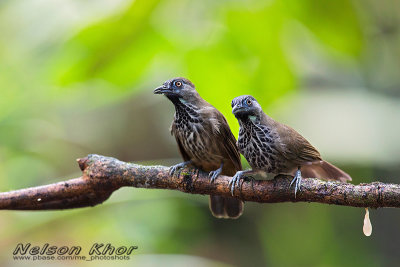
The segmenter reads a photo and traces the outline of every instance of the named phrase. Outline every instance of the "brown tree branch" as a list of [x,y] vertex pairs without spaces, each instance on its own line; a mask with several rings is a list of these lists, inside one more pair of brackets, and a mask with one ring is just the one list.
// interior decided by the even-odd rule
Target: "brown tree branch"
[[[177,190],[188,193],[197,194],[231,196],[228,184],[231,177],[221,176],[211,185],[207,174],[201,172],[198,176],[188,169],[184,169],[179,177],[173,177],[169,176],[167,167],[161,166],[144,166],[120,161],[114,158],[97,155],[90,155],[86,158],[78,159],[78,163],[83,173],[81,177],[53,184],[0,193],[0,209],[17,210],[34,210],[65,209],[92,206],[99,204],[107,200],[112,193],[121,187],[128,186],[141,188],[166,189]],[[241,192],[235,190],[235,196],[243,200],[263,203],[292,202],[314,202],[359,207],[400,207],[400,185],[377,182],[357,185],[335,182],[329,182],[316,179],[303,179],[301,189],[295,200],[293,188],[288,188],[292,177],[280,176],[272,180],[255,181],[252,187],[250,182],[244,182],[241,188]]]

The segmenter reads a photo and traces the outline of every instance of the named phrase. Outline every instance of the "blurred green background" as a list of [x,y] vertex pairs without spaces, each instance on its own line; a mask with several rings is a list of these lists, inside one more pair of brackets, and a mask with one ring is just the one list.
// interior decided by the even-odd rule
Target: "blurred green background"
[[[168,129],[173,117],[174,107],[166,98],[152,94],[153,89],[172,77],[183,76],[192,80],[202,96],[224,114],[237,137],[238,123],[231,113],[230,100],[240,94],[253,94],[270,116],[295,128],[319,149],[324,158],[338,165],[351,175],[354,183],[376,181],[398,183],[400,165],[400,1],[353,1],[347,0],[325,1],[311,0],[297,1],[225,0],[221,1],[159,0],[40,0],[22,1],[0,0],[0,192],[55,182],[81,175],[75,159],[93,153],[116,157],[122,160],[148,164],[172,165],[181,161],[175,142]],[[399,264],[400,211],[394,209],[372,210],[370,215],[373,226],[372,237],[366,238],[362,232],[364,209],[303,203],[263,204],[247,203],[244,215],[238,220],[219,220],[212,217],[208,209],[208,198],[171,191],[124,188],[113,194],[109,201],[97,207],[66,211],[28,212],[0,211],[0,262],[2,266],[32,264],[12,260],[12,253],[17,243],[79,245],[88,249],[95,242],[110,242],[114,245],[136,245],[140,247],[129,262],[96,262],[96,265],[176,266],[395,266]],[[50,262],[62,266],[73,264],[89,265],[89,262]]]

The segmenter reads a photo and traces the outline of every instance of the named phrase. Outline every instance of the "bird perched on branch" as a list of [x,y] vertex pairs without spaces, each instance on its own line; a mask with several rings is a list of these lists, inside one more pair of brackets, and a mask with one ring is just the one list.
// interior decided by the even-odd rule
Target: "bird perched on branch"
[[302,177],[328,179],[328,180],[351,181],[351,177],[346,173],[335,166],[321,159],[320,154],[307,140],[292,128],[276,121],[265,114],[256,99],[248,94],[234,98],[232,101],[232,112],[238,120],[240,127],[238,141],[238,146],[239,150],[247,160],[252,168],[252,170],[246,171],[238,171],[230,181],[232,195],[236,186],[239,187],[239,183],[242,178],[260,172],[264,172],[276,174],[287,174],[295,176],[290,185],[295,184],[295,197],[298,190],[300,190]]
[[[163,94],[174,104],[176,112],[171,127],[171,134],[175,137],[180,152],[184,160],[184,162],[171,167],[170,174],[172,175],[177,171],[185,166],[190,165],[207,172],[210,172],[209,176],[212,182],[221,174],[231,176],[242,169],[239,153],[236,144],[236,140],[224,116],[218,110],[203,99],[197,92],[193,83],[187,79],[183,78],[175,78],[165,82],[163,85],[154,90],[154,94]],[[210,210],[215,217],[222,218],[237,218],[243,213],[243,202],[235,198],[216,196],[210,196]]]

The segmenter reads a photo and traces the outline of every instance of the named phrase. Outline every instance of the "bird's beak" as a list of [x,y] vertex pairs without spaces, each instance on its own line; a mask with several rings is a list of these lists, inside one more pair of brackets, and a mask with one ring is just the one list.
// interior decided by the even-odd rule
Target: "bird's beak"
[[234,114],[236,114],[240,113],[240,112],[245,110],[246,108],[243,107],[238,105],[235,105],[232,110],[233,115]]
[[172,89],[170,89],[164,85],[161,86],[156,88],[153,92],[155,94],[164,94],[173,92],[170,90]]

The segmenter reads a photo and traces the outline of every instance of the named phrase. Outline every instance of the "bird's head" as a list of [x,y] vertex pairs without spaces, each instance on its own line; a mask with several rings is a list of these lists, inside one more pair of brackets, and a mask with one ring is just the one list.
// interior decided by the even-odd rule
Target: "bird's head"
[[262,114],[262,108],[254,97],[250,95],[243,95],[237,97],[233,99],[231,104],[232,108],[232,113],[234,114],[237,119],[241,119],[242,120],[248,118],[249,116],[258,117],[259,119],[261,112]]
[[185,78],[179,77],[166,81],[163,85],[159,87],[154,90],[154,94],[162,94],[166,96],[173,102],[180,100],[182,102],[194,102],[200,96],[197,92],[193,83],[189,80]]

